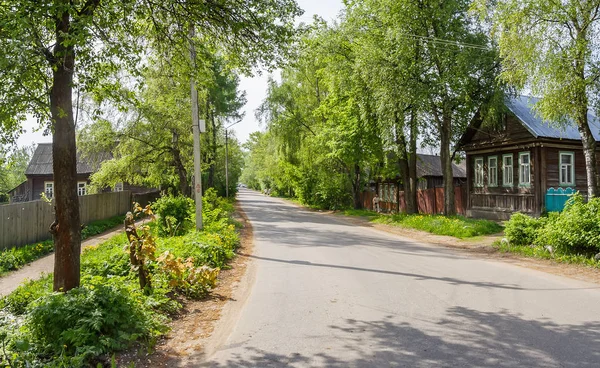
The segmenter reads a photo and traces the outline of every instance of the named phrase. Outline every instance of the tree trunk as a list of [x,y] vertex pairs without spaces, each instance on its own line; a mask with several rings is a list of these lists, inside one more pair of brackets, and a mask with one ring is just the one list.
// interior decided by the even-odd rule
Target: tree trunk
[[596,157],[596,141],[590,129],[587,116],[587,103],[583,109],[579,112],[577,121],[580,134],[582,139],[586,170],[588,196],[589,198],[598,196],[598,173]]
[[191,189],[188,180],[187,175],[187,171],[182,163],[180,150],[174,145],[172,149],[173,158],[173,162],[177,170],[178,175],[179,179],[179,189],[181,194],[187,197],[191,197]]
[[360,196],[361,188],[360,182],[361,180],[361,171],[360,167],[358,163],[357,162],[354,166],[354,177],[352,181],[353,192],[354,206],[357,210],[358,209],[362,208],[362,204]]
[[407,208],[411,209],[410,213],[418,213],[417,194],[417,153],[417,140],[418,130],[416,117],[414,111],[411,111],[410,124],[410,132],[408,152],[408,185],[409,189],[406,193]]
[[[400,175],[402,179],[405,203],[406,205],[406,213],[413,214],[418,212],[416,204],[416,153],[412,154],[408,152],[406,141],[406,138],[398,119],[397,118],[396,131],[396,141],[398,153],[398,160]],[[415,168],[414,173],[411,173],[411,166],[413,159]],[[411,176],[415,178],[412,184],[411,182]]]
[[443,107],[441,130],[440,132],[441,138],[440,155],[443,177],[444,199],[444,214],[447,216],[456,215],[456,211],[454,189],[452,163],[452,158],[450,153],[451,135],[451,120],[449,108]]
[[65,46],[65,40],[70,31],[70,18],[67,11],[56,18],[56,43],[54,47],[53,74],[53,82],[50,93],[51,113],[54,130],[53,135],[53,160],[55,221],[51,228],[54,241],[55,253],[54,274],[53,291],[66,291],[80,286],[80,265],[81,237],[79,203],[77,189],[77,175],[75,129],[73,117],[72,92],[75,53],[72,46]]

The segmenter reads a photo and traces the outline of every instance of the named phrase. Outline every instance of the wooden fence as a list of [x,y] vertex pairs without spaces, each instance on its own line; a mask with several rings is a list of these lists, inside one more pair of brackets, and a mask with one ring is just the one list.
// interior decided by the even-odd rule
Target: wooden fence
[[[444,187],[426,189],[417,191],[417,201],[419,213],[428,214],[439,214],[443,213],[444,202]],[[404,196],[404,191],[398,191],[398,193],[394,198],[394,202],[387,202],[381,201],[380,205],[382,212],[390,213],[393,212],[405,212],[406,208]],[[455,186],[455,205],[457,213],[464,216],[466,213],[466,186]],[[362,192],[361,201],[364,209],[373,209],[373,205],[372,200],[375,194],[374,192]],[[399,204],[396,199],[396,198],[399,198]]]
[[[41,200],[24,202],[0,206],[0,250],[15,246],[20,246],[33,243],[51,238],[48,230],[50,225],[54,220],[54,211],[53,206]],[[124,214],[131,209],[132,194],[128,191],[79,196],[81,222],[85,224],[93,221],[106,219],[115,216]]]

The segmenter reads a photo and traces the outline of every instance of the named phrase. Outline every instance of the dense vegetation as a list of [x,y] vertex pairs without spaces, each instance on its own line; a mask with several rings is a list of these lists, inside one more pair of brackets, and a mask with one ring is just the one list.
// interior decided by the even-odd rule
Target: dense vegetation
[[569,199],[563,211],[559,213],[553,212],[538,219],[520,213],[514,214],[506,224],[505,235],[509,243],[499,244],[501,249],[519,252],[523,254],[572,262],[585,263],[597,265],[595,255],[600,253],[600,198],[595,197],[586,202],[580,194],[576,194]]
[[[408,213],[416,213],[416,153],[419,146],[432,147],[441,158],[447,185],[453,188],[451,162],[455,155],[456,143],[477,110],[482,111],[491,123],[502,102],[504,86],[498,83],[499,66],[495,45],[487,34],[485,25],[469,11],[470,1],[417,2],[406,0],[349,1],[336,23],[330,24],[318,19],[308,27],[297,47],[297,54],[282,72],[280,81],[270,79],[267,96],[257,113],[267,127],[266,132],[253,134],[245,147],[249,152],[241,181],[256,189],[270,189],[272,193],[299,198],[305,204],[334,209],[360,206],[359,195],[370,181],[380,178],[397,178],[404,186]],[[453,189],[446,190],[445,214],[454,214]]]
[[[180,308],[180,295],[196,298],[206,295],[214,285],[219,269],[225,268],[239,242],[231,215],[233,207],[230,202],[216,196],[215,190],[209,190],[205,197],[203,210],[206,227],[202,233],[190,229],[180,236],[158,236],[159,222],[147,227],[150,237],[146,237],[142,249],[146,258],[143,266],[132,266],[130,247],[125,234],[118,235],[97,246],[87,248],[82,255],[82,286],[63,293],[52,293],[52,274],[24,284],[0,301],[0,337],[3,348],[1,359],[12,367],[78,367],[110,362],[111,353],[126,348],[135,342],[151,347],[156,338],[167,331],[166,323],[170,315]],[[137,271],[139,267],[148,268],[151,283],[140,289]],[[193,221],[194,212],[188,211],[185,218]],[[181,203],[175,198],[167,198],[163,202]],[[145,231],[143,226],[136,229],[140,234]]]

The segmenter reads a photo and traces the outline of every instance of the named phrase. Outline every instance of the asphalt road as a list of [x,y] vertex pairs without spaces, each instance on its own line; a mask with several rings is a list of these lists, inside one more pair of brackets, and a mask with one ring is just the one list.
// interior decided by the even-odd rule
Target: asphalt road
[[501,262],[467,256],[450,249],[431,246],[366,227],[353,226],[331,216],[306,211],[277,199],[245,190],[238,196],[254,228],[256,273],[251,292],[228,339],[204,365],[212,367],[600,367],[600,286],[553,275]]

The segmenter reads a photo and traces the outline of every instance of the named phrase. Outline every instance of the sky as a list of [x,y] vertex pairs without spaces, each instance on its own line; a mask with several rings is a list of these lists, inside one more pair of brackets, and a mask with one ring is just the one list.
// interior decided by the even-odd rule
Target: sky
[[[240,89],[246,91],[247,103],[244,108],[245,116],[242,122],[232,127],[236,136],[242,143],[246,141],[250,133],[264,129],[255,118],[255,112],[266,96],[268,73],[264,73],[253,77],[241,77]],[[343,8],[342,0],[296,0],[299,5],[306,12],[296,21],[307,23],[311,23],[314,15],[318,15],[328,21],[334,20]],[[17,144],[21,147],[33,144],[52,142],[52,136],[43,136],[41,131],[35,132],[33,131],[36,126],[36,122],[30,119],[24,125],[26,132],[18,139]]]

